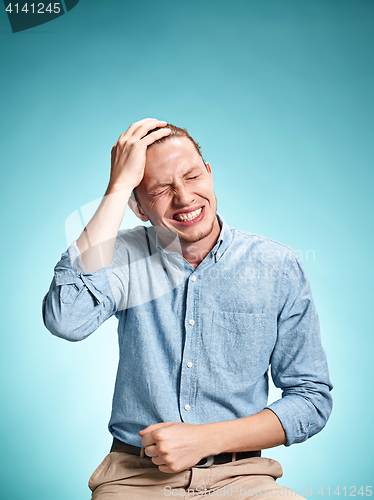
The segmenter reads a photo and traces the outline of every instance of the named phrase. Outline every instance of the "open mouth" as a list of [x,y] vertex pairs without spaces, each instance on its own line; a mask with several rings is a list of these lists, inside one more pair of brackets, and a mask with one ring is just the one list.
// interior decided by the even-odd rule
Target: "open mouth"
[[205,207],[201,207],[197,209],[189,212],[179,212],[173,215],[173,220],[182,223],[196,222],[202,218],[203,208]]

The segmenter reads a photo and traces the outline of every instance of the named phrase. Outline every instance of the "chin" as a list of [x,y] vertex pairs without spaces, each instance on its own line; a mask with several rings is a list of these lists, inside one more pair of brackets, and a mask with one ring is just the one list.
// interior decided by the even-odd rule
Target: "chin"
[[180,242],[185,243],[197,243],[211,234],[214,228],[214,219],[211,225],[211,226],[211,227],[206,230],[190,236],[186,236],[182,234],[178,234],[179,240]]

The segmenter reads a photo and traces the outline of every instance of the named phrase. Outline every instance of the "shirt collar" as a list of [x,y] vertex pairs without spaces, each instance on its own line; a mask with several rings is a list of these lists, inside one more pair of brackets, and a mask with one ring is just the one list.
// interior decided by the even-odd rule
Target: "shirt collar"
[[221,229],[219,236],[216,243],[212,249],[210,253],[214,258],[215,256],[215,261],[219,260],[229,246],[232,240],[232,234],[230,228],[223,218],[217,212],[217,218],[220,225]]

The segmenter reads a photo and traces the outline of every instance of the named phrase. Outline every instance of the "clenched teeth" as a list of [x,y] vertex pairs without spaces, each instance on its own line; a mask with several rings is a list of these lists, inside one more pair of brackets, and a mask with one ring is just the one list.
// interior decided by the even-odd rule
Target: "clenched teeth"
[[188,221],[192,220],[198,216],[202,212],[202,208],[198,209],[189,213],[185,213],[177,214],[173,217],[178,221]]

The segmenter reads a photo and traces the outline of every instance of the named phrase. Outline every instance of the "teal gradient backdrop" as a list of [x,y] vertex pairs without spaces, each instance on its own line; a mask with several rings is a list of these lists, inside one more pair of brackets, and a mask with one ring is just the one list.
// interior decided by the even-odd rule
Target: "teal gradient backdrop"
[[201,145],[204,156],[212,164],[220,212],[231,225],[287,243],[300,253],[309,275],[319,315],[334,388],[334,410],[325,430],[305,443],[266,451],[264,455],[280,460],[285,471],[281,483],[302,492],[306,487],[316,500],[320,486],[331,487],[331,496],[337,486],[372,486],[373,340],[373,92],[374,2],[367,0],[168,0],[138,2],[125,0],[82,0],[70,13],[45,25],[13,35],[4,11],[0,16],[2,179],[0,204],[2,209],[1,366],[1,498],[16,500],[89,500],[88,478],[109,450],[110,436],[107,430],[118,353],[114,318],[82,343],[68,343],[49,334],[41,320],[41,303],[52,277],[53,267],[66,247],[65,221],[72,212],[104,194],[110,167],[110,150],[120,134],[134,121],[151,115],[187,128]]

